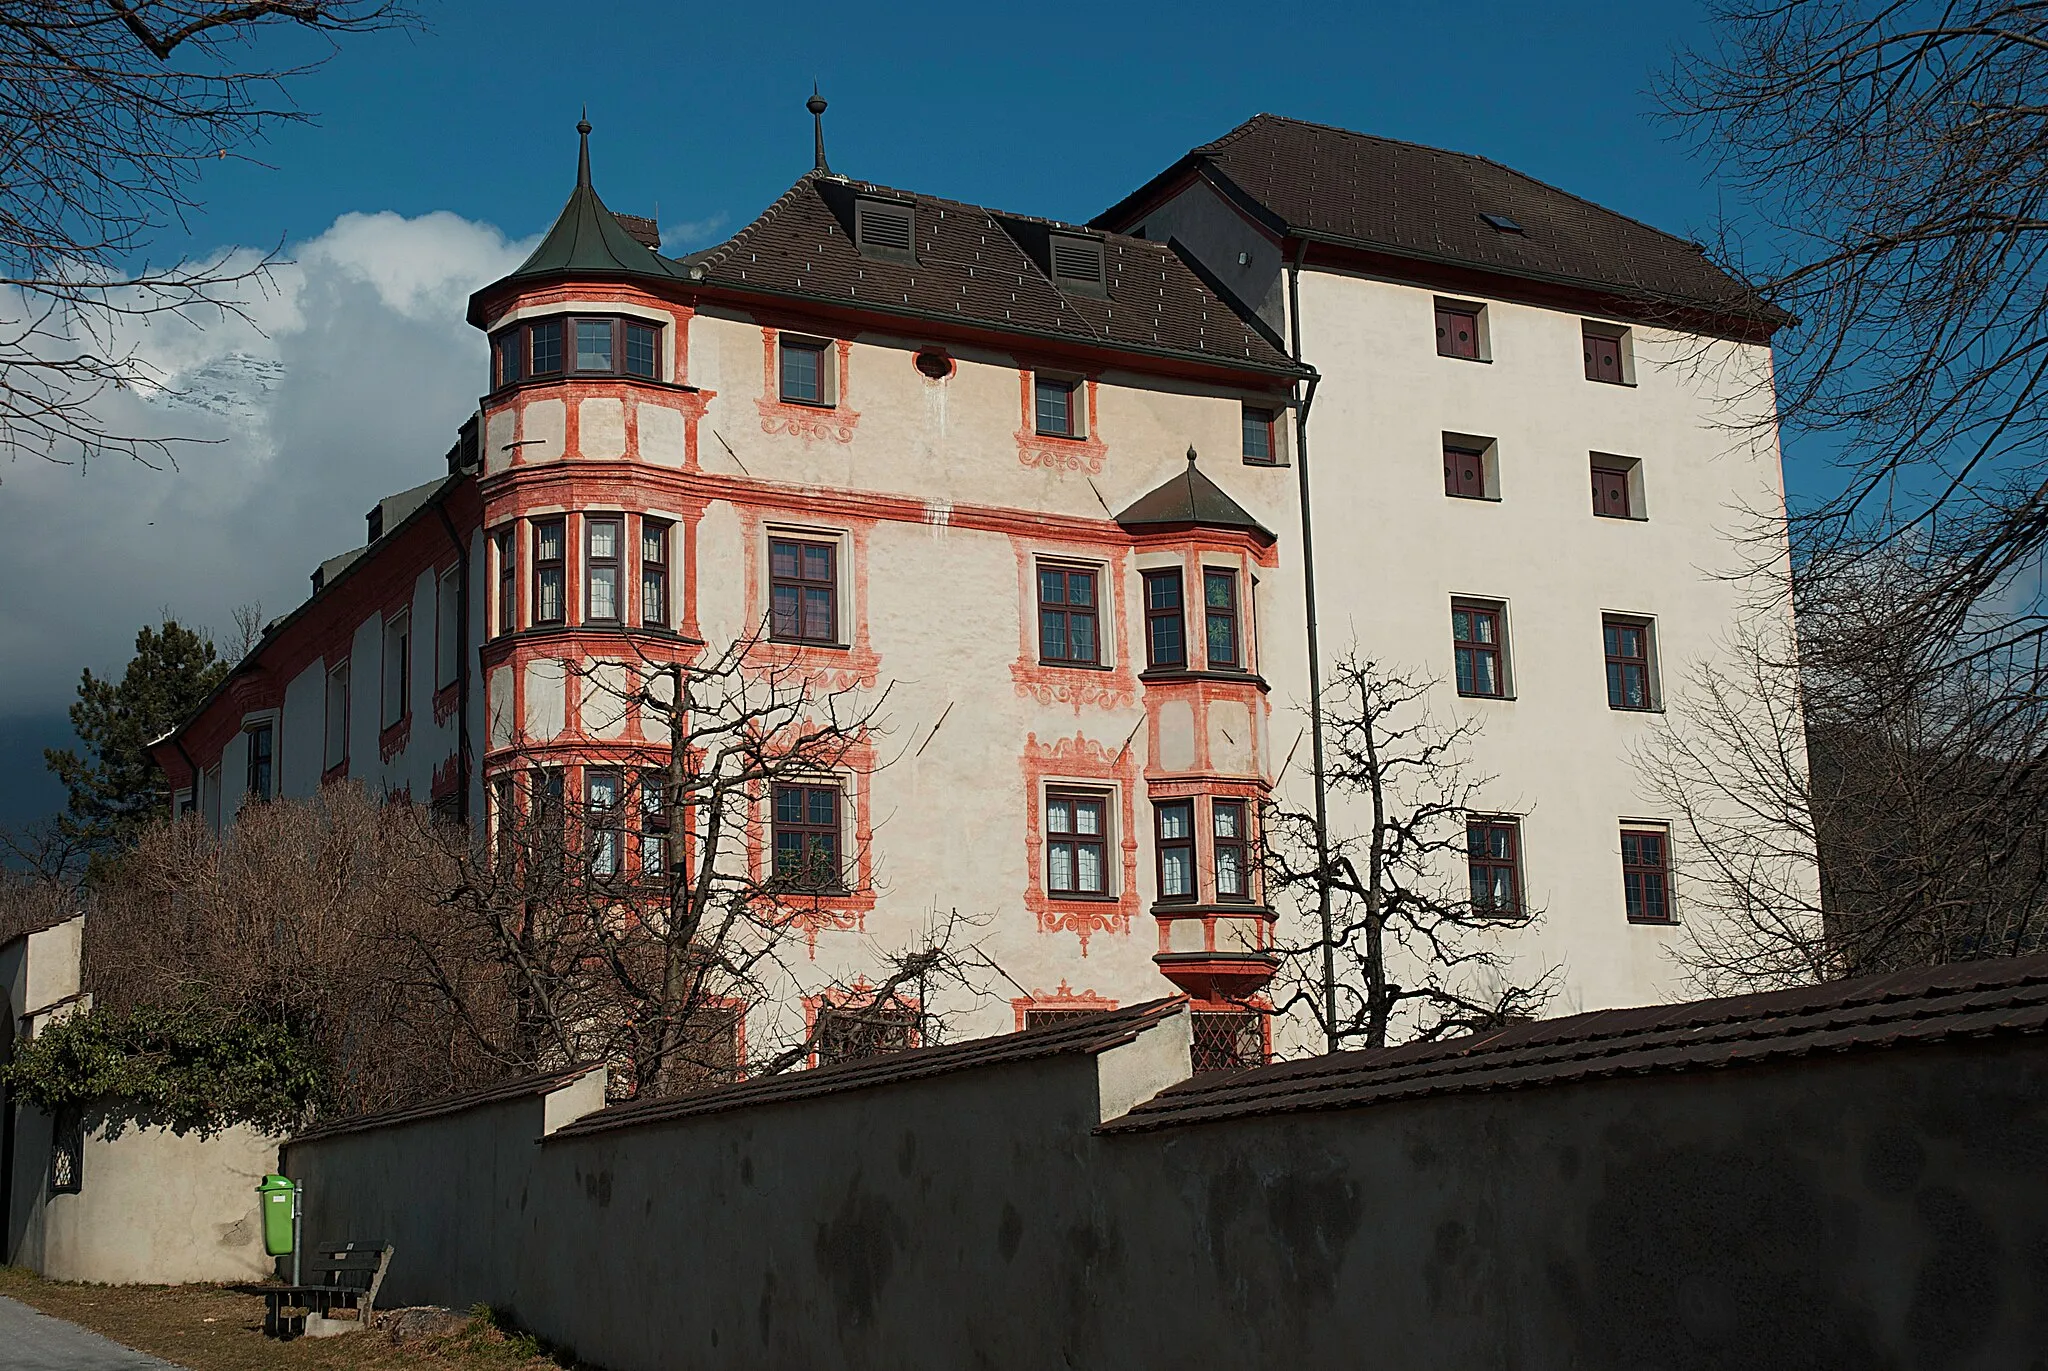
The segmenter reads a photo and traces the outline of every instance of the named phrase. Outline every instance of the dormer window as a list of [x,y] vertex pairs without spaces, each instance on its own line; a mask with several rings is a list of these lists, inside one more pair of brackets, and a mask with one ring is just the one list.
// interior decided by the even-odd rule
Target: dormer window
[[906,202],[864,199],[855,201],[855,244],[863,255],[893,260],[914,261],[914,205]]
[[1085,237],[1054,234],[1050,238],[1049,254],[1053,283],[1064,289],[1076,289],[1089,293],[1100,293],[1105,289],[1104,246],[1100,240]]
[[542,318],[514,325],[493,335],[494,383],[500,388],[528,380],[539,380],[565,375],[623,375],[660,380],[661,358],[661,326],[641,320],[601,316]]

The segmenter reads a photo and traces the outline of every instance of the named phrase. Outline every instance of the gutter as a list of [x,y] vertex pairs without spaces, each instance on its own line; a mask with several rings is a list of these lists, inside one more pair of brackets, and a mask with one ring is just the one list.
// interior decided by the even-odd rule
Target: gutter
[[470,559],[457,530],[446,512],[445,501],[436,501],[434,508],[458,555],[458,601],[456,609],[456,628],[458,640],[458,747],[459,769],[456,812],[458,822],[468,822],[471,752],[469,730],[470,682],[468,633],[468,611],[470,603]]
[[[1323,1008],[1327,1050],[1334,1055],[1341,1047],[1336,1026],[1336,980],[1332,899],[1327,877],[1329,854],[1321,666],[1315,579],[1310,488],[1308,422],[1320,375],[1311,369],[1302,403],[1295,411],[1296,456],[1303,551],[1304,603],[1310,697],[1310,722],[1318,879],[1318,911],[1323,949]],[[1289,265],[1289,317],[1292,354],[1298,365],[1302,358],[1299,279],[1308,244],[1298,238],[1295,258]]]

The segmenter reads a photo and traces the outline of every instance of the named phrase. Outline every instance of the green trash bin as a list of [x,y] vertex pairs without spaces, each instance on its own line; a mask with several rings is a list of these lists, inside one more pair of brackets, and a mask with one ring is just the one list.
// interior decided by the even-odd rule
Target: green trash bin
[[273,1256],[289,1255],[294,1251],[294,1212],[297,1186],[283,1175],[266,1175],[257,1189],[261,1211],[266,1254]]

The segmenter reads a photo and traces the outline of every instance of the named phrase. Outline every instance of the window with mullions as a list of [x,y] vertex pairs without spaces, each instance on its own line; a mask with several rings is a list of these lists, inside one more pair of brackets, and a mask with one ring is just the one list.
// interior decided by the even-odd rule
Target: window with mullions
[[1229,570],[1205,568],[1203,574],[1207,666],[1213,670],[1236,670],[1240,668],[1236,574]]
[[1473,819],[1467,824],[1467,843],[1470,897],[1474,914],[1481,917],[1510,918],[1520,916],[1518,824],[1514,820],[1494,819]]
[[836,644],[836,544],[773,539],[770,548],[771,596],[770,637],[777,641]]
[[1079,387],[1076,381],[1040,376],[1034,380],[1034,407],[1035,429],[1039,435],[1078,438],[1085,437],[1077,404]]
[[1191,901],[1197,898],[1193,804],[1192,799],[1158,803],[1155,807],[1159,892],[1160,901]]
[[668,592],[669,537],[671,525],[647,518],[641,524],[641,605],[643,626],[664,628],[669,626]]
[[1212,801],[1213,854],[1216,894],[1218,901],[1250,901],[1253,897],[1251,888],[1246,803],[1241,800],[1216,799]]
[[1277,462],[1276,415],[1274,410],[1246,405],[1242,411],[1242,457],[1247,464],[1270,465]]
[[527,380],[551,378],[566,373],[584,375],[623,375],[659,379],[661,326],[636,320],[608,316],[539,319],[514,325],[493,337],[495,384],[501,387]]
[[1144,572],[1145,609],[1148,665],[1152,667],[1181,667],[1186,665],[1186,655],[1182,576],[1178,569]]
[[784,402],[827,407],[833,405],[827,361],[826,343],[785,337],[780,344],[780,372],[779,395]]
[[1654,708],[1650,654],[1651,629],[1648,621],[1617,616],[1603,616],[1603,634],[1608,700],[1611,710],[1650,710]]
[[841,791],[836,785],[777,785],[774,789],[774,876],[791,888],[806,891],[839,891],[844,889],[840,842]]
[[1041,660],[1049,664],[1096,666],[1101,662],[1096,571],[1042,564],[1037,569],[1041,647]]
[[657,884],[665,881],[668,873],[667,846],[670,825],[665,796],[667,773],[660,769],[648,769],[641,774],[639,798],[641,815],[640,868],[644,880]]
[[1673,923],[1668,831],[1661,828],[1637,828],[1620,831],[1626,916],[1631,923]]
[[536,521],[533,525],[534,564],[533,621],[537,624],[562,624],[565,620],[565,522],[560,519]]
[[1053,792],[1047,795],[1046,879],[1049,893],[1057,897],[1105,897],[1111,893],[1108,886],[1107,825],[1108,796],[1100,793]]
[[586,516],[584,523],[586,535],[586,622],[615,623],[621,618],[620,589],[620,570],[622,521],[616,518],[595,518]]
[[1462,696],[1500,698],[1506,695],[1501,608],[1497,605],[1456,601],[1452,605],[1456,688]]
[[495,533],[494,539],[497,561],[497,631],[500,636],[515,632],[517,607],[516,574],[516,529],[508,527]]
[[619,875],[621,863],[620,854],[622,837],[619,827],[621,819],[621,778],[619,772],[606,770],[587,770],[585,774],[586,786],[586,827],[588,843],[588,863],[590,874],[597,879],[608,879]]
[[1191,1066],[1195,1074],[1241,1070],[1264,1065],[1266,1060],[1262,1015],[1255,1010],[1196,1010],[1191,1013]]

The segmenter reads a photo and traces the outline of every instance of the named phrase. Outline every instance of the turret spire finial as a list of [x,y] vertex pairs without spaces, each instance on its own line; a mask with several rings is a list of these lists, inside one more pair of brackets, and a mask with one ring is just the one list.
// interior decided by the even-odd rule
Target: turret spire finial
[[1191,444],[1188,448],[1185,455],[1189,464],[1192,465],[1197,461],[1197,452],[1195,447]]
[[580,142],[578,176],[577,184],[581,188],[588,188],[591,184],[588,138],[592,128],[587,118],[587,105],[583,110],[577,126]]
[[822,124],[822,117],[828,106],[826,101],[819,93],[815,80],[813,93],[806,103],[806,108],[814,115],[814,170],[822,174],[829,174],[830,170],[826,156]]

